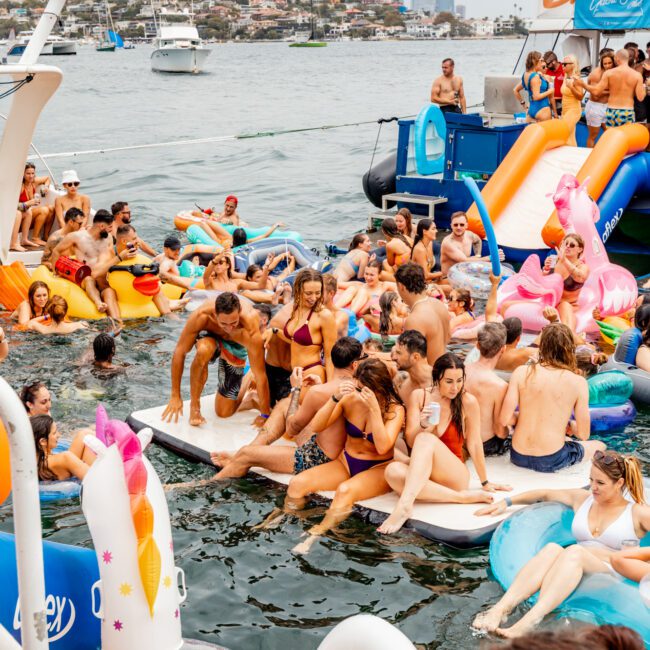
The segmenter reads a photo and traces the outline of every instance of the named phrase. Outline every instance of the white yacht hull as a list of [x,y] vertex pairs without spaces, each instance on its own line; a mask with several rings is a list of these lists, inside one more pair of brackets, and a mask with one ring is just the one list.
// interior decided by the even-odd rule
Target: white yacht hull
[[76,55],[77,51],[76,42],[72,41],[66,42],[54,42],[52,45],[52,55]]
[[210,49],[200,47],[196,48],[194,47],[186,48],[167,47],[155,49],[151,56],[151,66],[153,71],[177,73],[200,73],[205,62],[211,51]]

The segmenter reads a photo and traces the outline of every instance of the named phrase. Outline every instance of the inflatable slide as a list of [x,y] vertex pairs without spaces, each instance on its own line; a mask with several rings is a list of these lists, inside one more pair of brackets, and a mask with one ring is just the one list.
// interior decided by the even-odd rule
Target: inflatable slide
[[[528,125],[483,189],[482,196],[492,220],[498,243],[506,252],[509,259],[522,262],[529,254],[536,252],[543,255],[551,247],[557,246],[562,239],[563,233],[552,199],[552,194],[564,174],[573,174],[581,184],[586,181],[587,192],[598,204],[601,216],[595,227],[604,243],[617,224],[633,195],[650,191],[649,155],[644,152],[649,140],[648,132],[645,126],[636,124],[609,129],[602,135],[593,149],[565,145],[569,133],[568,126],[561,119]],[[476,203],[473,203],[468,211],[471,230],[485,238],[485,232]]]

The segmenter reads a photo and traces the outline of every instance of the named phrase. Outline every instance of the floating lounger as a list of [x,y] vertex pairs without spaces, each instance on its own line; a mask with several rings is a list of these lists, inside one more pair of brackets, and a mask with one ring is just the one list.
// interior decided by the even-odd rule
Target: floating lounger
[[[135,431],[147,426],[152,428],[155,442],[190,460],[211,464],[209,453],[213,451],[234,451],[253,440],[257,432],[251,424],[257,414],[256,410],[240,412],[227,419],[218,418],[214,411],[214,395],[208,395],[201,398],[201,410],[208,423],[199,427],[189,426],[189,401],[184,402],[183,415],[176,424],[163,422],[161,418],[165,405],[134,412],[126,420]],[[474,512],[484,504],[416,504],[408,526],[426,538],[460,548],[487,545],[494,531],[506,515],[494,517],[475,517]],[[587,461],[553,474],[539,473],[513,466],[507,456],[485,458],[490,481],[513,486],[513,492],[494,492],[495,500],[530,490],[547,488],[568,489],[587,487],[591,462]],[[395,492],[356,503],[358,510],[372,522],[379,524],[394,509],[398,498]],[[252,468],[252,472],[284,485],[288,485],[291,475],[275,473],[259,468]],[[472,476],[469,488],[480,489],[480,483],[470,459],[467,463]],[[333,492],[318,493],[330,501],[333,497]],[[292,444],[282,439],[273,444]],[[508,516],[517,509],[510,508]]]

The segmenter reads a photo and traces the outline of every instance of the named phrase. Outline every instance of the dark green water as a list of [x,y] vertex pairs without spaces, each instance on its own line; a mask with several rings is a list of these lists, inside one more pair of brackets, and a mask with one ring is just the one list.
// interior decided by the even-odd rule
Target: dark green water
[[[283,490],[254,478],[169,496],[177,564],[185,570],[189,591],[182,613],[184,635],[223,644],[235,650],[314,648],[339,620],[360,612],[372,612],[395,624],[421,647],[458,649],[478,646],[468,627],[475,613],[496,600],[502,591],[488,576],[487,549],[459,553],[406,532],[392,538],[378,537],[373,526],[353,517],[315,546],[305,559],[289,552],[320,508],[266,533],[252,530],[283,498]],[[369,120],[396,115],[414,115],[427,100],[442,57],[454,56],[471,105],[483,99],[483,75],[509,73],[521,47],[522,41],[335,43],[313,51],[280,44],[217,45],[202,76],[168,76],[150,73],[148,47],[105,55],[83,47],[78,56],[46,61],[64,69],[63,85],[42,113],[34,140],[42,152],[73,151]],[[194,205],[219,205],[228,193],[239,195],[241,216],[253,226],[284,220],[314,246],[364,227],[370,208],[361,190],[361,175],[368,169],[378,127],[373,123],[347,129],[310,132],[267,138],[49,160],[54,174],[75,167],[96,209],[120,200],[130,201],[137,230],[156,247],[172,229],[173,214]],[[46,380],[54,396],[53,413],[64,431],[92,423],[98,398],[112,417],[123,418],[135,410],[161,404],[169,397],[169,360],[183,322],[151,321],[129,325],[118,341],[118,358],[130,364],[126,374],[104,382],[75,363],[87,350],[92,334],[57,340],[10,332],[11,354],[0,370],[15,388],[35,379]],[[90,536],[78,503],[62,503],[43,507],[44,536],[60,542],[90,547]],[[158,447],[147,452],[164,483],[207,477],[210,469],[185,462]],[[637,452],[650,464],[650,414],[645,413],[628,432],[612,441],[618,449]],[[395,124],[383,127],[376,162],[396,146]],[[11,507],[0,506],[0,529],[12,531]],[[0,112],[8,112],[7,100],[1,100]]]
[[[316,503],[299,518],[291,518],[273,531],[252,530],[284,497],[283,489],[252,477],[209,488],[168,493],[177,564],[185,570],[190,595],[182,609],[183,635],[222,644],[235,650],[315,648],[331,627],[344,618],[357,613],[373,613],[397,625],[414,642],[426,648],[462,648],[479,647],[468,626],[476,612],[495,601],[502,591],[488,576],[488,550],[457,551],[429,541],[407,531],[393,537],[380,537],[373,526],[354,516],[324,538],[305,558],[290,553],[302,532],[321,516],[324,508]],[[34,334],[16,334],[10,358],[0,368],[15,389],[33,378],[46,378],[54,397],[53,414],[66,431],[93,422],[97,398],[106,406],[111,417],[124,418],[132,411],[165,402],[169,385],[169,358],[182,323],[154,320],[130,326],[118,340],[118,358],[130,365],[125,374],[105,381],[77,364],[93,335],[44,342]],[[91,547],[90,535],[78,502],[44,505],[42,515],[45,538],[65,543]],[[209,467],[191,464],[154,445],[146,452],[164,482],[185,481],[210,475]],[[637,452],[648,467],[650,460],[650,413],[640,414],[634,426],[610,441],[619,450]],[[11,506],[0,506],[0,530],[12,531]],[[214,375],[208,387],[214,388]]]

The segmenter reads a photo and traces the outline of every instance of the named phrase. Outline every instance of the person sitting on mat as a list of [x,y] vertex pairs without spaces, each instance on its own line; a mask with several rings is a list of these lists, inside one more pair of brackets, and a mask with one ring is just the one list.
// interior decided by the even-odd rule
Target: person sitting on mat
[[[604,449],[605,445],[599,441],[589,441],[590,432],[589,391],[586,379],[575,372],[577,368],[574,342],[571,330],[565,324],[553,323],[543,329],[539,341],[539,357],[536,363],[516,368],[512,374],[499,417],[499,425],[506,426],[510,423],[518,406],[519,412],[512,439],[511,460],[515,465],[541,472],[554,472],[592,457],[595,451]],[[578,440],[566,440],[567,435]],[[575,421],[570,420],[573,413]]]
[[[411,449],[410,458],[402,454],[386,467],[385,480],[400,496],[394,510],[378,529],[380,533],[391,534],[397,532],[409,518],[416,501],[432,503],[463,503],[492,502],[492,497],[486,491],[511,490],[510,486],[491,483],[487,476],[482,442],[479,404],[475,397],[464,390],[465,374],[463,361],[454,354],[447,353],[438,358],[432,369],[433,388],[415,390],[408,398],[405,442]],[[483,490],[469,490],[470,473],[465,463],[466,449],[473,461]]]
[[261,414],[255,421],[260,427],[270,415],[269,388],[265,367],[264,344],[259,325],[259,315],[253,308],[243,304],[233,292],[224,292],[213,301],[209,300],[191,314],[184,327],[175,348],[171,365],[171,397],[162,415],[163,420],[176,423],[183,412],[183,402],[180,389],[186,355],[196,346],[196,354],[191,366],[190,379],[190,425],[199,426],[207,422],[201,413],[200,399],[208,374],[208,364],[217,360],[219,381],[215,402],[215,412],[218,417],[230,417],[238,407],[237,400],[244,374],[245,361],[247,356],[255,379]]
[[481,437],[483,441],[484,456],[503,455],[510,447],[508,427],[501,425],[498,420],[508,385],[505,381],[494,372],[500,358],[505,350],[506,338],[506,328],[502,323],[488,322],[479,330],[477,338],[477,345],[480,355],[477,361],[466,366],[466,374],[465,389],[477,399],[479,404],[481,420]]
[[308,495],[316,492],[337,490],[322,522],[307,531],[307,539],[292,549],[297,553],[305,554],[319,537],[348,517],[355,502],[386,494],[391,489],[384,476],[386,464],[392,460],[394,445],[406,419],[402,401],[395,389],[389,371],[381,360],[369,358],[359,364],[354,374],[355,380],[342,383],[338,391],[322,406],[310,424],[314,432],[322,431],[339,419],[343,421],[346,437],[343,453],[339,457],[324,464],[307,470],[292,478],[288,486],[285,508],[294,511],[303,507]]
[[91,430],[82,430],[78,432],[67,450],[57,453],[52,453],[59,443],[60,435],[56,424],[50,415],[44,414],[30,417],[36,451],[38,477],[40,481],[56,481],[69,479],[73,477],[79,480],[83,479],[96,458],[95,453],[87,447],[84,442],[85,436],[90,434]]
[[[19,199],[19,205],[22,204],[24,211],[29,212],[32,231],[32,242],[27,242],[23,231],[23,245],[29,245],[44,246],[46,242],[40,237],[41,233],[46,240],[48,238],[54,219],[54,205],[41,205],[41,198],[46,194],[51,182],[49,176],[35,177],[35,165],[29,161],[25,165],[23,179]],[[39,185],[42,193],[39,192]]]
[[379,300],[386,291],[396,291],[395,282],[381,281],[379,278],[382,271],[382,262],[374,259],[366,264],[363,277],[365,282],[338,282],[339,287],[345,289],[336,296],[334,301],[337,306],[343,308],[347,307],[358,316],[370,315],[374,321],[378,324],[379,312]]
[[[558,502],[574,509],[572,533],[578,543],[563,548],[557,543],[549,543],[521,569],[504,595],[495,605],[475,618],[473,624],[474,628],[508,637],[521,636],[537,625],[571,595],[586,574],[611,574],[615,562],[639,576],[637,563],[632,564],[625,551],[614,559],[626,540],[641,540],[650,530],[650,508],[645,502],[641,469],[637,459],[611,450],[598,449],[593,455],[590,473],[590,489],[573,489],[563,490],[541,489],[522,493],[477,510],[476,515],[487,516],[502,514],[512,505],[523,505],[546,501]],[[500,627],[513,609],[539,591],[539,598],[517,623],[507,628]]]
[[[316,434],[309,425],[318,411],[340,388],[343,382],[352,380],[358,364],[368,356],[363,353],[362,344],[352,337],[343,337],[332,347],[332,361],[334,368],[332,380],[322,384],[318,383],[314,375],[303,374],[301,367],[295,368],[291,375],[291,396],[282,400],[275,406],[266,426],[265,436],[259,436],[254,442],[239,449],[236,453],[220,452],[211,452],[211,459],[216,466],[222,468],[212,480],[218,480],[243,476],[253,467],[262,467],[272,471],[295,474],[338,458],[342,451],[345,441],[345,431],[342,420],[338,419],[329,426]],[[296,441],[297,447],[286,445],[271,445],[284,435]],[[309,387],[301,404],[300,395],[303,386]]]

